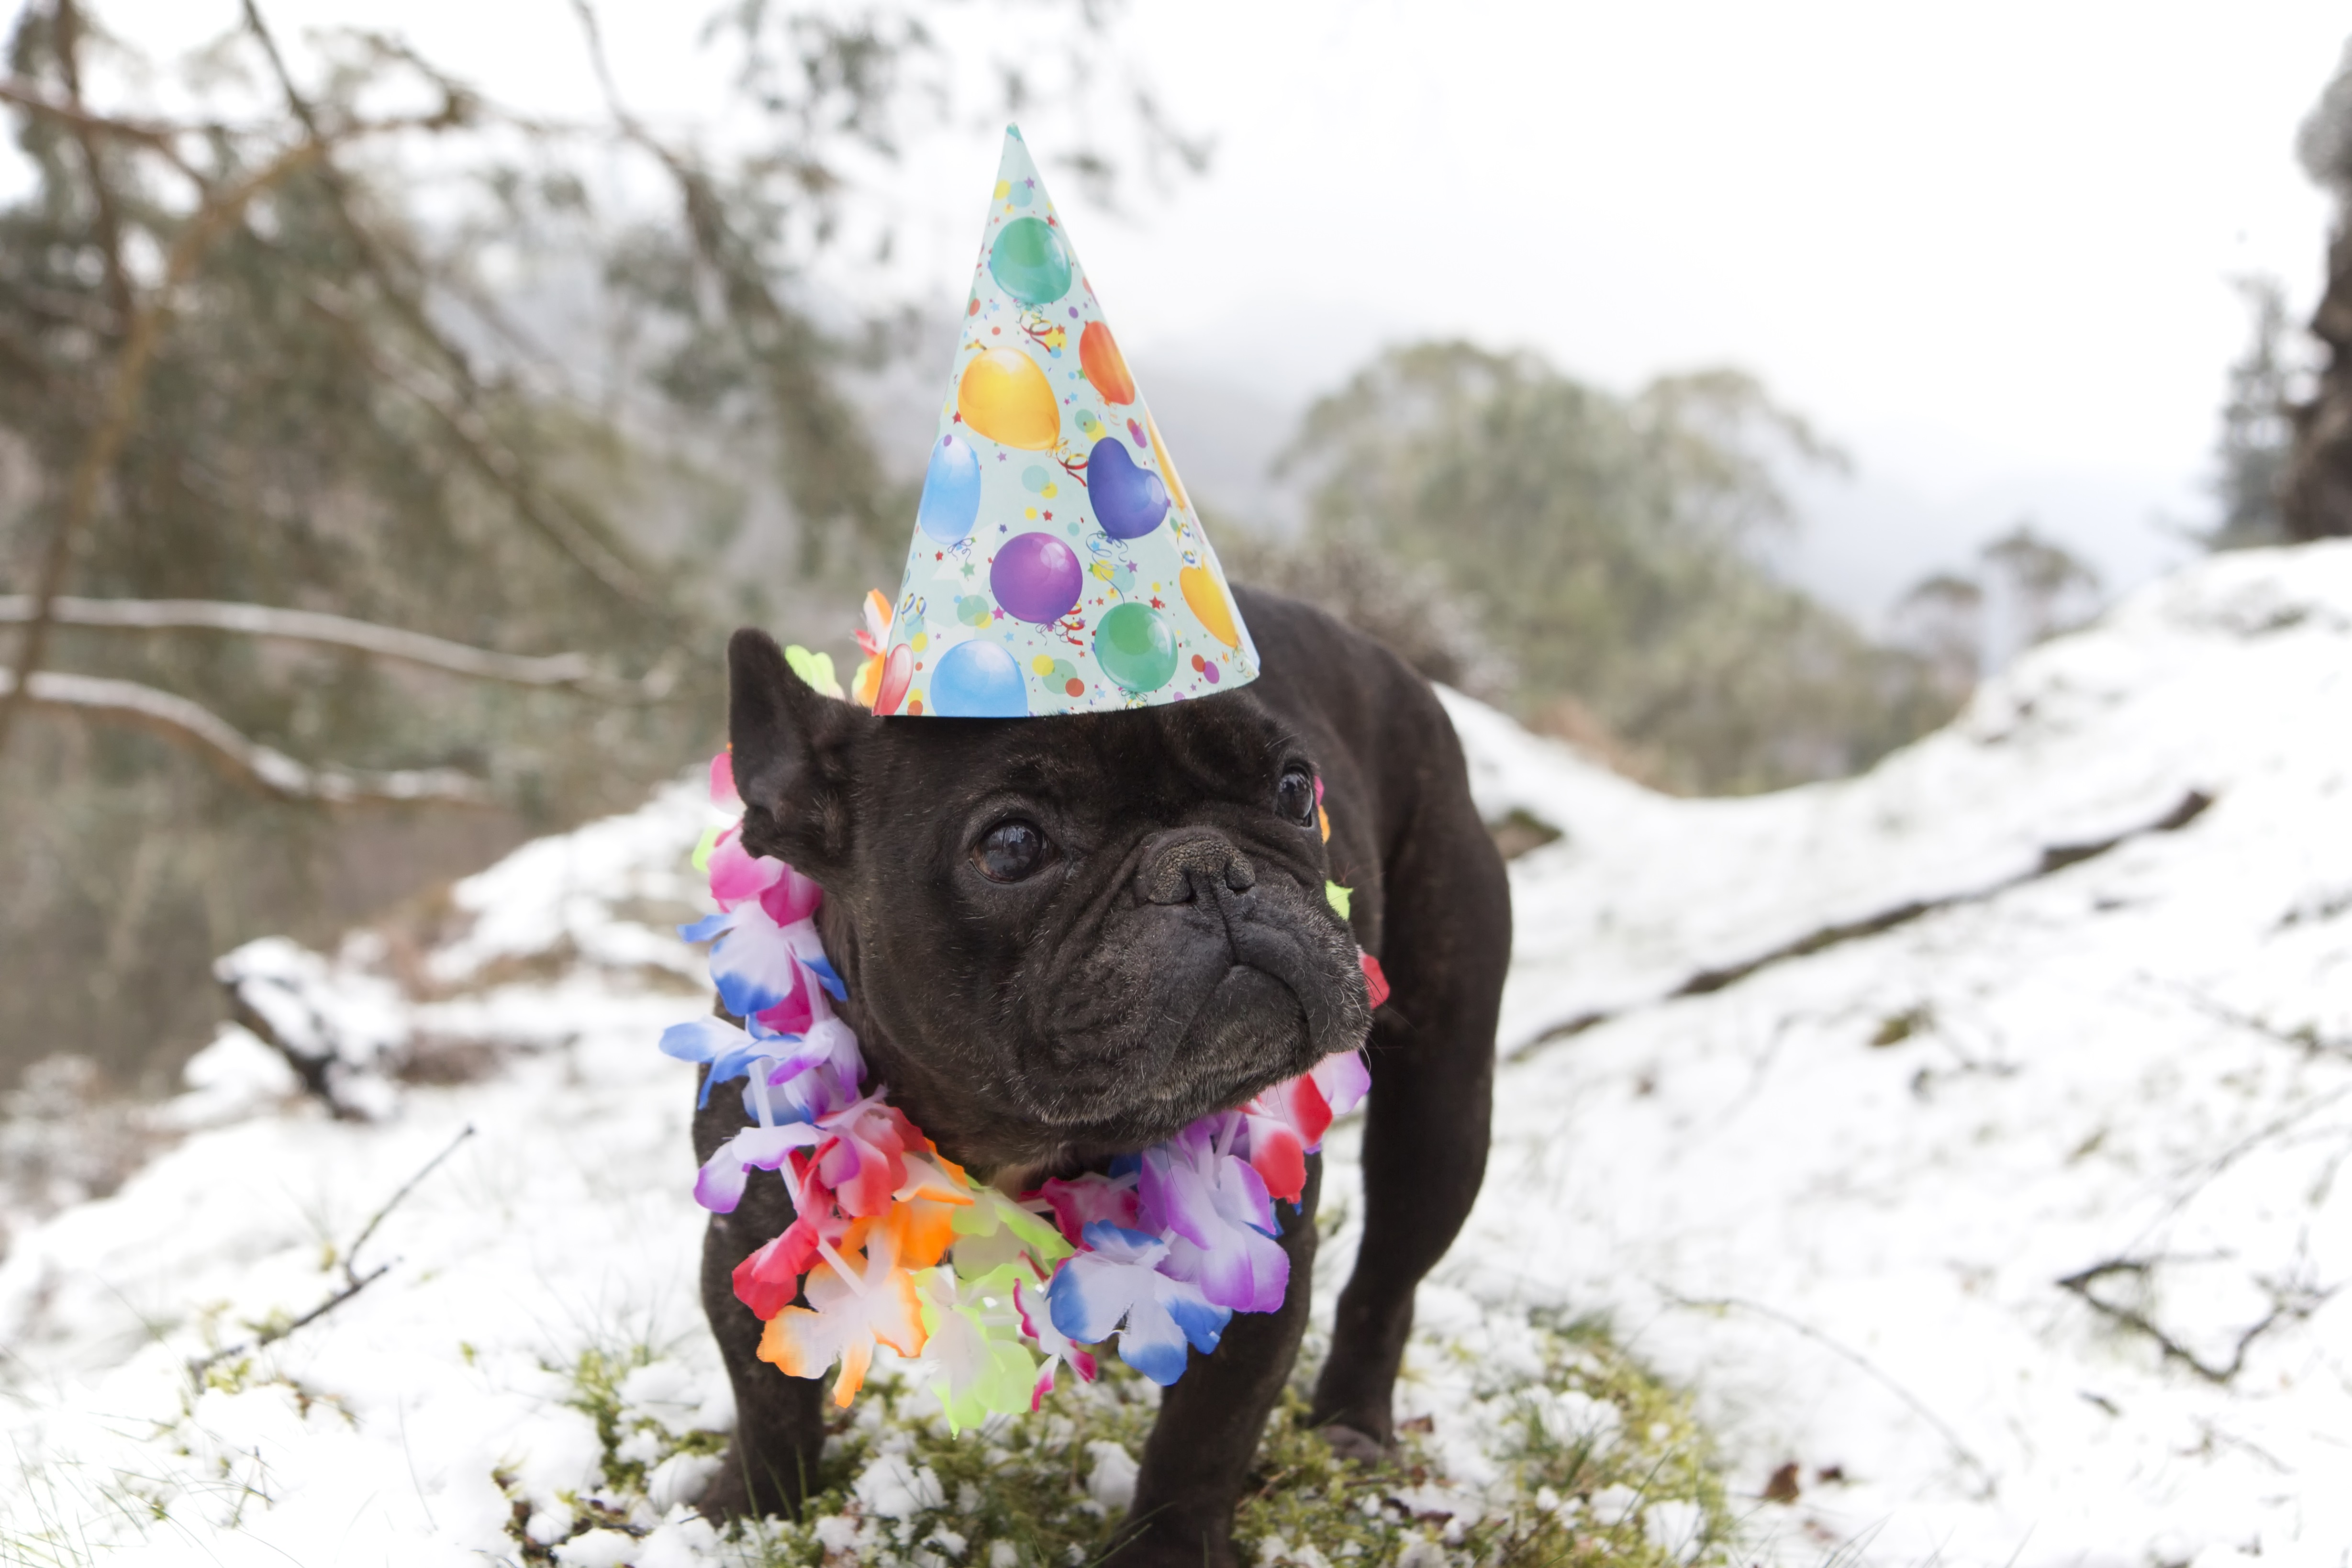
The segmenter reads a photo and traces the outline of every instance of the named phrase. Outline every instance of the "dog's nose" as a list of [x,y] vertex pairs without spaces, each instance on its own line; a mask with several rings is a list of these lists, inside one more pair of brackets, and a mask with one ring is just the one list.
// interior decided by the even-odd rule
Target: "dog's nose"
[[1192,902],[1199,892],[1198,879],[1213,879],[1236,894],[1253,887],[1255,873],[1249,859],[1221,833],[1203,828],[1179,828],[1155,833],[1145,841],[1138,878],[1139,895],[1149,903],[1166,904]]

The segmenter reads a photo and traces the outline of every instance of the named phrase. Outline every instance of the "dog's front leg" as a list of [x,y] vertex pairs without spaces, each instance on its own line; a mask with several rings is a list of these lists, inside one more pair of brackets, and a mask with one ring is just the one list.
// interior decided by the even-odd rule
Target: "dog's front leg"
[[1234,1510],[1248,1475],[1265,1424],[1290,1373],[1308,1314],[1321,1158],[1309,1156],[1299,1207],[1276,1204],[1291,1279],[1284,1301],[1273,1313],[1235,1312],[1213,1354],[1191,1354],[1182,1377],[1166,1391],[1141,1461],[1136,1490],[1118,1548],[1107,1560],[1107,1568],[1226,1568],[1236,1562],[1230,1541]]
[[[781,1233],[794,1218],[791,1199],[780,1176],[755,1170],[735,1211],[712,1216],[706,1229],[700,1281],[704,1308],[733,1389],[737,1411],[734,1435],[721,1467],[698,1504],[704,1516],[716,1520],[782,1513],[797,1516],[801,1500],[814,1485],[825,1437],[823,1381],[786,1376],[756,1354],[765,1325],[734,1293],[732,1273],[742,1259]],[[697,1158],[703,1161],[745,1124],[731,1086],[721,1086],[694,1120]]]

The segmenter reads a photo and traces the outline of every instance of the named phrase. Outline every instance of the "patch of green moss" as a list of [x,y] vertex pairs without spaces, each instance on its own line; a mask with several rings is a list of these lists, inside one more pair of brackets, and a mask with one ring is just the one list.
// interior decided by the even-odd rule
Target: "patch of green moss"
[[[1244,1563],[1322,1564],[1541,1564],[1565,1568],[1660,1568],[1724,1562],[1735,1532],[1711,1448],[1686,1398],[1618,1347],[1601,1325],[1537,1318],[1499,1358],[1493,1346],[1415,1347],[1423,1377],[1459,1392],[1440,1418],[1407,1422],[1393,1463],[1371,1470],[1342,1463],[1307,1426],[1304,1375],[1273,1416],[1235,1521],[1235,1545]],[[1099,1560],[1122,1513],[1108,1479],[1139,1452],[1157,1409],[1158,1390],[1122,1366],[1108,1364],[1100,1382],[1051,1396],[1045,1412],[951,1435],[912,1391],[886,1375],[869,1383],[856,1412],[833,1443],[803,1521],[772,1520],[739,1527],[737,1548],[776,1568],[814,1568],[848,1562],[922,1568],[954,1563],[994,1568],[1061,1568]]]

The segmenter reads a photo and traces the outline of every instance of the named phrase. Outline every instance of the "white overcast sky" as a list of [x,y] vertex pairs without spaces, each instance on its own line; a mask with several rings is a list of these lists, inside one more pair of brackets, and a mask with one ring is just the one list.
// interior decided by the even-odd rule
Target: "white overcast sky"
[[[1564,369],[1624,390],[1660,371],[1727,361],[1750,368],[1853,454],[1855,477],[1808,492],[1811,525],[1789,559],[1797,576],[1861,613],[2026,515],[2127,582],[2187,552],[2162,525],[2200,522],[2223,371],[2246,332],[2232,275],[2276,274],[2299,314],[2315,301],[2329,210],[2294,162],[2294,135],[2352,30],[2352,8],[2295,0],[2225,4],[1651,3],[1139,0],[1102,70],[1146,73],[1175,120],[1214,139],[1209,174],[1116,215],[1090,209],[1067,180],[1055,193],[1146,390],[1157,367],[1195,388],[1224,384],[1272,425],[1385,341],[1441,332],[1538,349]],[[277,0],[286,20],[388,23],[509,100],[581,110],[592,99],[567,0]],[[893,177],[887,195],[903,238],[890,287],[959,302],[998,147],[974,128],[927,139]],[[692,0],[603,0],[618,76],[641,110],[682,125],[718,96]],[[122,0],[100,7],[119,30],[168,51],[230,19],[229,0]],[[1041,116],[1029,138],[1048,166],[1076,131]]]

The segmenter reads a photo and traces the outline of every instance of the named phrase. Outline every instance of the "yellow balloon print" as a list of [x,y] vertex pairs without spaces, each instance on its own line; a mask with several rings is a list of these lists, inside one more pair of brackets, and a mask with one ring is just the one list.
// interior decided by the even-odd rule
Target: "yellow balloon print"
[[[1187,512],[1191,510],[1185,490],[1163,444],[1156,422],[1146,408],[1145,418],[1156,462],[1178,508]],[[1234,645],[1234,639],[1226,638],[1227,645]]]
[[1208,567],[1190,566],[1181,570],[1179,579],[1182,598],[1206,631],[1229,648],[1238,649],[1240,639],[1234,611],[1229,597],[1216,572]]
[[963,371],[958,389],[958,410],[965,423],[977,433],[1009,447],[1040,451],[1053,449],[1059,438],[1059,414],[1051,388],[1042,370],[1024,354],[1011,349],[991,349],[980,353]]

